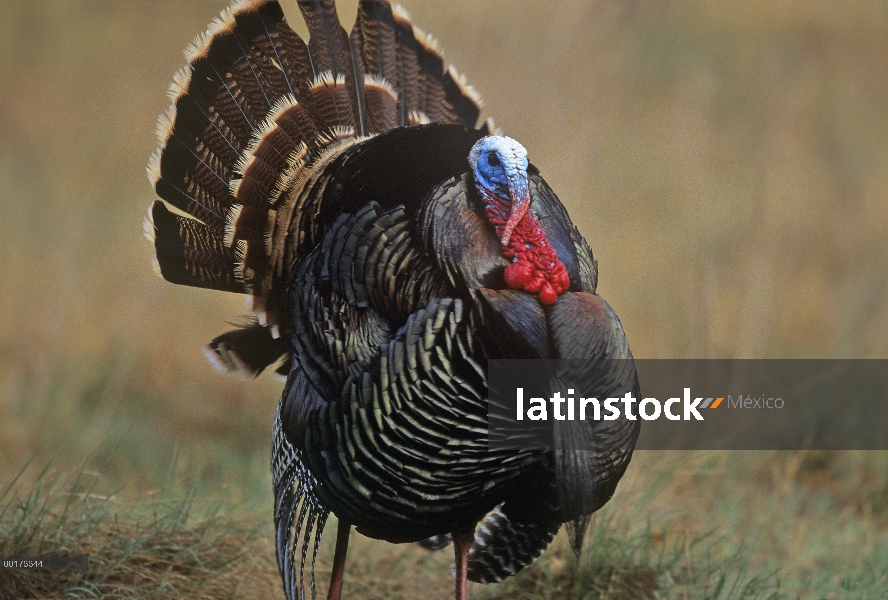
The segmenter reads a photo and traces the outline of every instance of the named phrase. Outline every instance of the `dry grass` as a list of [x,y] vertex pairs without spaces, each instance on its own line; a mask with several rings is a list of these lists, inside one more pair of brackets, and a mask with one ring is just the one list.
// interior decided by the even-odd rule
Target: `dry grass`
[[[837,3],[789,1],[728,4],[711,0],[684,0],[665,3],[456,1],[402,0],[416,22],[439,37],[450,59],[479,90],[500,127],[523,142],[589,240],[602,269],[600,291],[618,311],[639,357],[881,357],[888,355],[888,202],[888,22],[884,3],[874,0]],[[172,559],[171,583],[209,597],[268,597],[278,592],[269,530],[251,537],[258,550],[233,561],[243,537],[218,535],[271,515],[267,450],[279,383],[267,377],[248,384],[215,376],[198,349],[244,310],[239,298],[168,285],[154,277],[140,224],[153,195],[143,175],[168,80],[182,62],[181,50],[226,3],[6,1],[0,27],[0,250],[5,266],[0,290],[0,478],[12,473],[25,455],[60,469],[99,472],[96,494],[118,493],[124,505],[146,492],[193,480],[196,496],[235,505],[230,520],[193,538],[187,529],[149,539],[132,529],[145,515],[123,522],[101,521],[112,539],[140,538],[157,563],[123,562],[107,576],[136,590],[136,574],[159,586]],[[880,597],[887,567],[888,489],[885,453],[643,453],[639,455],[599,522],[577,573],[562,541],[536,566],[504,586],[473,588],[478,597],[673,598]],[[449,597],[449,557],[358,539],[351,554],[347,590],[352,598]],[[28,470],[15,488],[25,497],[44,480]],[[181,552],[200,547],[208,567],[196,567]]]
[[26,470],[19,470],[0,487],[0,555],[8,557],[89,556],[88,571],[0,571],[0,599],[76,597],[100,598],[267,598],[279,589],[276,564],[267,551],[267,540],[261,536],[266,528],[253,522],[231,518],[219,504],[203,502],[202,511],[197,507],[195,490],[175,486],[132,502],[95,492],[95,474],[82,471],[72,478],[46,468],[41,471],[33,485],[21,486],[17,480]]

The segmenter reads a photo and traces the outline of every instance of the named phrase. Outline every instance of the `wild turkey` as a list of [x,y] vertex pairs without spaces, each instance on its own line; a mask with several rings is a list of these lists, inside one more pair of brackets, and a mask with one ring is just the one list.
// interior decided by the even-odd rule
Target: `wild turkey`
[[274,424],[272,455],[278,562],[287,598],[303,597],[306,561],[311,560],[311,590],[314,598],[314,561],[329,512],[340,519],[329,598],[339,597],[350,525],[373,539],[443,545],[452,536],[456,550],[457,598],[465,598],[466,581],[499,582],[534,561],[565,522],[574,528],[573,544],[580,546],[589,515],[609,500],[630,459],[638,432],[637,421],[619,420],[598,431],[595,452],[581,452],[570,438],[555,450],[487,448],[486,367],[489,358],[622,358],[630,360],[594,363],[608,397],[638,389],[621,322],[596,292],[597,267],[588,245],[519,143],[496,133],[489,121],[477,130],[479,97],[452,68],[445,70],[435,43],[412,25],[405,11],[382,0],[363,0],[350,36],[340,26],[332,0],[298,1],[310,34],[307,46],[287,24],[277,1],[245,0],[230,6],[186,51],[187,63],[170,85],[171,108],[159,121],[161,144],[147,168],[160,199],[151,206],[147,230],[155,243],[157,272],[170,282],[246,294],[256,321],[212,340],[207,353],[219,368],[249,378],[276,363],[287,379]]

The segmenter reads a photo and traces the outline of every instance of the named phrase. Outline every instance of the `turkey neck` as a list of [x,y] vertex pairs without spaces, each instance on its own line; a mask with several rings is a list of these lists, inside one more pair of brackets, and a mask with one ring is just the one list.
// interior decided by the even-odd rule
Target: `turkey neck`
[[[567,290],[570,284],[567,272],[538,221],[529,207],[513,230],[507,243],[502,246],[502,255],[513,262],[504,271],[505,282],[511,289],[522,289],[527,292],[537,294],[541,304],[548,305],[554,303],[560,293]],[[502,236],[512,208],[511,203],[500,198],[486,189],[482,189],[487,219],[494,227],[498,237]]]

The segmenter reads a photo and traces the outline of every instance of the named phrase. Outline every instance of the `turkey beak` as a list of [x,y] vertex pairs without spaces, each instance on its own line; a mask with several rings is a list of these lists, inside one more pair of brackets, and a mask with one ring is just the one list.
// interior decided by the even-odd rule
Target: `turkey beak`
[[509,187],[511,206],[510,215],[502,231],[501,238],[501,244],[504,248],[508,245],[514,229],[529,210],[530,200],[529,190],[526,177],[517,176],[509,179]]

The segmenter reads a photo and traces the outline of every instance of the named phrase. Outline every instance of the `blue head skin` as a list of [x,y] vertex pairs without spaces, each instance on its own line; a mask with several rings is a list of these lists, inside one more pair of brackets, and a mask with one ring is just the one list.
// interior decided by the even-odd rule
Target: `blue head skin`
[[530,202],[527,175],[528,160],[525,148],[514,139],[504,136],[487,136],[478,141],[471,150],[468,158],[477,186],[488,201],[498,202],[504,208],[509,206],[508,218],[501,234],[501,243],[503,247],[507,246],[514,228],[527,212]]

